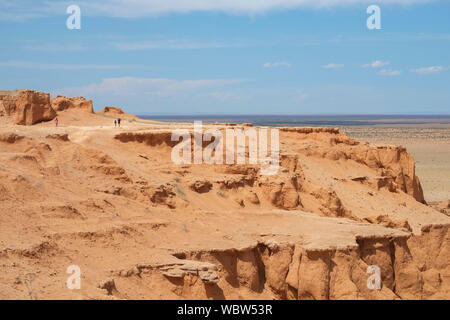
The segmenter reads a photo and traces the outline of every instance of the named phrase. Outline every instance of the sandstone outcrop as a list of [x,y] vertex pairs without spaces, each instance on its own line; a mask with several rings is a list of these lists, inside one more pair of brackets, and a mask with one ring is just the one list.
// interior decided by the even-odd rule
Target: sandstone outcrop
[[71,110],[84,111],[91,113],[94,113],[92,100],[87,100],[83,97],[67,97],[59,95],[55,98],[51,98],[51,105],[54,110],[58,112],[59,111]]
[[129,114],[124,112],[121,108],[112,106],[105,106],[104,109],[101,110],[96,113],[101,114],[113,117],[128,118],[132,118],[137,119],[137,116]]
[[15,114],[16,110],[16,106],[17,94],[20,91],[1,91],[0,94],[0,116],[10,116]]
[[[383,178],[375,184],[381,187],[385,184],[392,189],[396,188],[412,196],[421,203],[425,203],[423,192],[420,182],[415,172],[415,165],[413,157],[407,152],[405,148],[400,146],[380,145],[370,145],[366,143],[360,143],[331,128],[320,128],[316,131],[312,131],[307,128],[302,128],[298,129],[283,129],[283,131],[294,132],[298,134],[302,140],[315,135],[314,139],[319,142],[322,147],[308,148],[298,151],[309,156],[315,156],[336,161],[345,161],[352,160],[358,163],[363,164],[377,171],[379,176]],[[396,184],[391,184],[389,180],[391,180]],[[323,133],[320,137],[317,135]]]
[[51,106],[50,101],[50,95],[47,93],[39,92],[31,90],[22,90],[11,95],[0,95],[0,114],[10,116],[14,115],[15,117],[14,123],[20,125],[32,125],[37,123],[54,119],[56,115],[56,113]]
[[22,125],[32,125],[43,122],[53,120],[59,113],[67,111],[84,112],[87,114],[94,114],[92,100],[87,100],[82,97],[67,97],[59,95],[55,98],[51,98],[49,94],[32,90],[22,89],[23,90],[5,91],[0,91],[0,116],[8,117],[11,123]]
[[105,106],[104,108],[105,109],[98,111],[103,113],[120,114],[125,114],[125,113],[121,108],[117,107],[109,106]]

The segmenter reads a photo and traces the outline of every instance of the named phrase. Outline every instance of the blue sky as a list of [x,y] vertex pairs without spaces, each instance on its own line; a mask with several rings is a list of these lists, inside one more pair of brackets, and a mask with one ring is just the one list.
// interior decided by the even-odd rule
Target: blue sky
[[[59,94],[82,96],[93,100],[96,111],[107,105],[119,106],[130,112],[141,114],[161,113],[168,114],[212,113],[219,114],[337,114],[346,113],[367,114],[386,113],[391,114],[450,113],[450,1],[412,0],[371,1],[361,0],[190,0],[134,0],[132,7],[123,0],[99,1],[82,1],[0,0],[0,89],[29,88]],[[366,7],[375,3],[381,7],[381,30],[368,30]],[[66,7],[76,3],[81,9],[81,30],[68,30]]]

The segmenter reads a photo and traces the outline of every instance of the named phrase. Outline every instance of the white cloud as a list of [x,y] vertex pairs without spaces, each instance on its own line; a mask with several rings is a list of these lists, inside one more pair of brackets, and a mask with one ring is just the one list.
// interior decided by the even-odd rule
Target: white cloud
[[[284,10],[302,8],[312,8],[317,9],[341,6],[360,4],[368,5],[373,3],[373,0],[245,0],[189,0],[111,0],[107,1],[101,0],[80,0],[75,3],[80,6],[83,14],[114,17],[125,17],[130,18],[152,16],[168,13],[185,13],[207,11],[220,11],[230,13],[235,13],[254,14],[267,12],[273,10]],[[55,0],[51,1],[45,0],[4,0],[0,2],[0,20],[23,20],[45,16],[64,14],[68,5],[73,4],[71,1],[63,0]],[[405,5],[427,3],[434,0],[378,0],[377,4],[383,5],[398,4]]]
[[393,70],[383,69],[379,71],[378,74],[384,76],[398,76],[402,73],[401,72],[397,70]]
[[110,78],[104,79],[99,83],[95,83],[85,86],[69,88],[64,88],[55,90],[54,94],[62,94],[80,96],[78,95],[88,96],[103,95],[126,96],[145,96],[148,98],[165,98],[175,96],[190,95],[195,91],[200,90],[223,87],[248,81],[244,79],[212,79],[190,80],[178,80],[162,78],[147,78],[121,77],[119,78]]
[[365,64],[361,67],[366,68],[370,68],[368,67],[374,68],[378,68],[386,66],[390,64],[390,62],[388,61],[384,61],[376,60],[371,63],[367,64]]
[[211,99],[222,102],[235,102],[239,101],[248,100],[250,99],[249,95],[237,94],[233,92],[225,92],[215,91],[205,94],[201,94],[196,96],[195,99],[198,100],[206,99],[210,100]]
[[332,63],[322,66],[322,68],[327,69],[336,69],[343,68],[344,66],[344,64],[341,64]]
[[413,69],[410,71],[421,75],[433,74],[436,74],[447,70],[442,66],[431,66],[429,67],[422,67],[417,69]]
[[263,65],[264,68],[279,67],[290,67],[293,66],[289,63],[287,62],[271,62],[273,63],[268,62]]
[[69,52],[84,51],[88,48],[80,44],[73,44],[69,43],[65,44],[43,43],[29,43],[21,46],[22,49],[33,51],[52,52]]
[[199,42],[187,40],[177,40],[160,40],[150,41],[128,42],[116,42],[112,44],[112,45],[119,50],[124,51],[152,50],[159,49],[181,50],[190,49],[226,48],[227,47],[238,46],[216,42]]
[[40,62],[22,61],[7,61],[5,62],[0,62],[0,67],[20,68],[29,69],[54,70],[85,70],[92,69],[96,70],[111,69],[127,68],[134,67],[139,67],[135,65],[108,65],[86,64],[60,64]]

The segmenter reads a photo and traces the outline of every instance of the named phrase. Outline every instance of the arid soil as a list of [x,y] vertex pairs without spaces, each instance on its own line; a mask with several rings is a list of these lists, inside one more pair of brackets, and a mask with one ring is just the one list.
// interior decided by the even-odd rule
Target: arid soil
[[[162,123],[123,116],[122,126],[115,129],[110,111],[94,114],[87,100],[65,98],[64,106],[55,111],[53,99],[37,93],[27,93],[19,99],[21,92],[0,97],[0,299],[448,299],[450,295],[450,217],[443,211],[427,205],[412,155],[403,147],[392,145],[377,145],[357,141],[333,128],[280,128],[280,168],[275,176],[263,176],[260,165],[176,164],[171,161],[172,148],[178,142],[170,141],[173,129],[193,129],[192,124]],[[367,287],[367,267],[375,265],[381,269],[381,288],[372,290]],[[81,289],[67,288],[67,267],[77,265],[81,271]],[[206,125],[203,129],[214,128],[223,131],[231,125]],[[60,121],[57,128],[51,118],[52,110]]]

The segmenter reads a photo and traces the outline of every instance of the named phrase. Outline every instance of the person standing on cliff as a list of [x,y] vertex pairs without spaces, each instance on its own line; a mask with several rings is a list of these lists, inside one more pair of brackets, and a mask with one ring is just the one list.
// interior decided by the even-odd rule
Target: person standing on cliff
[[118,127],[120,127],[121,119],[122,118],[119,118],[117,119],[118,123]]
[[117,125],[117,121],[118,120],[114,119],[114,124],[115,128]]
[[55,126],[58,127],[58,119],[56,116],[55,121]]

